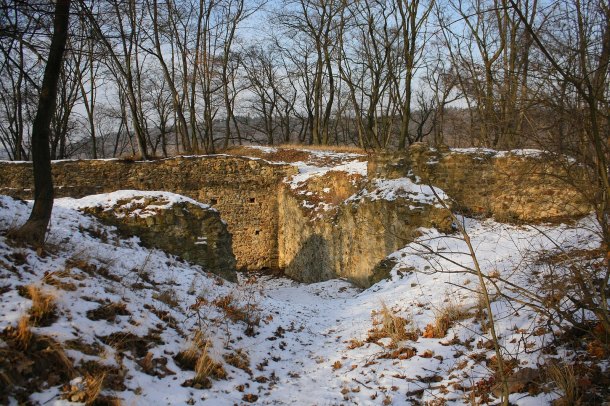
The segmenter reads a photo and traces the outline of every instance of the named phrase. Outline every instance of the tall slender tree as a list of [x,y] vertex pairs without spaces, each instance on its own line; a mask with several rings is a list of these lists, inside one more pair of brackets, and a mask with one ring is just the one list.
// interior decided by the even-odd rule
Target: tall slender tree
[[30,216],[26,223],[16,230],[13,236],[36,245],[43,245],[52,211],[54,196],[49,144],[51,119],[55,110],[57,90],[65,47],[68,35],[70,0],[57,0],[54,13],[53,32],[50,49],[45,69],[37,110],[32,129],[32,151],[34,178],[34,205]]

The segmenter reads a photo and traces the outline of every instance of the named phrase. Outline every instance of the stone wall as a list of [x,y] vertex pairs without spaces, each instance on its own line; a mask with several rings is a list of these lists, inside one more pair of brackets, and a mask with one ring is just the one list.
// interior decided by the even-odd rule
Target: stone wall
[[107,201],[101,202],[94,197],[77,200],[74,204],[80,211],[93,215],[105,223],[115,226],[124,234],[138,237],[145,246],[157,248],[201,266],[207,271],[214,273],[230,281],[236,282],[237,278],[235,270],[236,262],[232,249],[232,238],[227,229],[227,224],[223,222],[218,211],[208,206],[182,196],[164,192],[128,191],[120,191],[108,195]]
[[[563,160],[533,153],[499,153],[491,150],[447,151],[432,150],[421,144],[415,144],[410,149],[408,154],[380,154],[371,159],[368,166],[369,176],[392,178],[407,176],[416,176],[424,183],[429,183],[442,189],[457,203],[457,209],[466,214],[492,216],[499,221],[535,222],[554,221],[583,216],[591,212],[592,208],[583,195],[584,188],[588,188],[586,180],[578,181],[578,168],[567,159]],[[582,191],[570,186],[566,179],[571,179],[581,186]]]
[[368,287],[379,280],[374,271],[389,254],[405,246],[420,235],[419,227],[435,227],[445,232],[451,232],[451,219],[448,211],[431,204],[422,204],[407,198],[397,198],[393,200],[373,199],[369,196],[356,197],[340,204],[337,209],[316,217],[308,216],[302,205],[302,196],[297,195],[288,188],[284,188],[280,196],[280,230],[279,239],[280,265],[291,278],[308,283],[340,277],[345,278],[362,287]]
[[[296,173],[297,169],[289,165],[271,164],[266,161],[232,156],[217,155],[204,157],[181,157],[149,162],[117,160],[82,160],[53,162],[52,168],[57,197],[80,197],[93,194],[106,193],[122,189],[167,191],[187,196],[218,209],[233,237],[233,251],[237,260],[237,269],[278,268],[278,207],[277,198],[278,184],[287,176]],[[0,194],[31,200],[33,182],[31,164],[0,162]]]
[[[569,170],[572,176],[578,170],[554,159],[520,154],[497,153],[489,150],[469,151],[445,151],[431,150],[422,145],[413,145],[408,153],[371,155],[368,164],[368,178],[356,182],[348,176],[330,173],[323,177],[310,179],[307,184],[294,190],[284,186],[282,179],[298,172],[295,166],[233,156],[183,157],[150,162],[133,162],[116,160],[64,161],[53,163],[53,172],[58,196],[78,197],[124,189],[168,191],[187,196],[217,208],[233,236],[233,247],[238,269],[283,268],[290,277],[308,282],[318,281],[340,276],[348,278],[367,287],[386,255],[408,243],[418,227],[448,228],[447,215],[429,204],[413,210],[414,205],[408,199],[389,201],[369,199],[343,201],[377,178],[417,178],[420,184],[430,183],[443,189],[455,202],[454,207],[466,214],[493,216],[500,221],[543,222],[586,215],[592,210],[580,192],[567,186],[563,179]],[[31,164],[0,162],[0,193],[23,198],[31,198],[32,173]],[[311,212],[302,196],[321,198],[320,205],[333,208],[327,213]]]

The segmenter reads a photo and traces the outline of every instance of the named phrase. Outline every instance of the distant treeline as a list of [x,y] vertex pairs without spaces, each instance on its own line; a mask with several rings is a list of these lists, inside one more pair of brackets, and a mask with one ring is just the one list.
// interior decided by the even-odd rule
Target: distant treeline
[[[368,149],[402,149],[417,141],[454,146],[481,146],[502,149],[533,147],[582,155],[601,142],[607,148],[609,113],[610,6],[607,1],[477,0],[354,1],[328,0],[285,0],[269,2],[262,0],[73,0],[67,52],[60,80],[60,93],[52,125],[51,158],[134,156],[144,157],[210,152],[241,143],[284,143],[356,145]],[[53,5],[42,2],[0,0],[0,139],[3,157],[13,160],[31,159],[30,134],[52,30]]]

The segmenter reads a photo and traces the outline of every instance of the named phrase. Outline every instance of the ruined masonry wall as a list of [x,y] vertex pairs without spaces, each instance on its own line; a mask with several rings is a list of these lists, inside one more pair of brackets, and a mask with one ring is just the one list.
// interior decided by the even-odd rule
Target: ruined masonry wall
[[[182,157],[150,162],[134,162],[115,160],[63,161],[52,164],[57,195],[76,197],[125,189],[174,192],[211,205],[218,209],[233,236],[233,249],[239,269],[283,268],[292,278],[312,282],[342,275],[366,287],[376,264],[399,246],[393,239],[398,234],[384,235],[384,230],[402,230],[408,234],[410,224],[416,227],[438,225],[434,213],[408,210],[409,204],[388,203],[381,207],[376,204],[361,204],[359,208],[344,205],[331,225],[326,218],[312,221],[296,195],[281,185],[284,178],[298,172],[296,167],[284,164],[272,164],[263,160],[223,155],[202,157]],[[415,144],[408,152],[371,155],[368,162],[368,178],[393,178],[417,176],[421,182],[438,186],[456,201],[455,208],[466,214],[492,216],[501,221],[534,222],[555,221],[586,215],[592,210],[582,192],[593,188],[584,181],[578,183],[580,190],[567,186],[564,180],[569,173],[572,179],[579,179],[578,169],[553,159],[483,151],[471,153],[429,150],[426,146]],[[29,163],[0,162],[0,193],[31,200],[32,170]],[[338,202],[343,199],[340,188],[334,188]],[[362,228],[362,224],[369,225],[371,229]]]
[[[591,212],[592,208],[585,194],[594,187],[587,183],[585,175],[579,172],[575,164],[567,160],[562,161],[552,157],[499,153],[487,150],[476,152],[442,152],[430,149],[420,144],[414,144],[410,149],[408,154],[381,154],[370,160],[368,166],[369,176],[392,178],[415,175],[424,183],[438,186],[457,202],[457,209],[468,214],[492,216],[499,221],[533,222],[560,221],[564,219],[583,216]],[[580,187],[574,187],[569,185],[565,179],[570,179]]]
[[[52,168],[57,197],[80,197],[123,189],[167,191],[187,196],[211,205],[220,211],[222,219],[226,221],[233,238],[233,251],[237,260],[237,269],[278,268],[278,204],[277,197],[278,185],[284,177],[297,173],[296,168],[286,165],[271,164],[265,161],[246,158],[219,155],[203,157],[182,157],[149,162],[138,162],[115,160],[58,161],[53,163]],[[32,199],[33,177],[31,163],[20,163],[0,162],[0,193],[24,199]]]

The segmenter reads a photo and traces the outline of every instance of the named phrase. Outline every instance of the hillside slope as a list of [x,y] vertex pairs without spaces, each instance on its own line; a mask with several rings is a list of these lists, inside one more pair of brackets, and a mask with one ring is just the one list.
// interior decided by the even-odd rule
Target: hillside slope
[[[495,404],[498,394],[495,353],[473,263],[462,237],[421,228],[419,238],[386,258],[391,277],[363,291],[340,279],[308,285],[269,275],[240,274],[238,283],[231,283],[160,250],[143,247],[137,238],[123,238],[117,230],[73,209],[109,199],[105,194],[79,200],[57,199],[45,251],[14,245],[5,234],[26,220],[32,205],[0,195],[0,404],[67,404],[71,403],[143,405],[180,404],[227,405],[239,404],[370,405],[394,405]],[[511,403],[522,405],[569,404],[580,397],[583,404],[601,404],[609,399],[608,356],[602,340],[594,338],[595,326],[584,332],[575,329],[551,308],[570,310],[573,303],[568,278],[570,266],[582,265],[594,269],[602,264],[595,224],[590,216],[570,224],[520,226],[460,217],[470,237],[483,273],[487,275],[496,327],[510,373]],[[329,169],[304,168],[298,183]],[[405,190],[389,181],[383,190],[391,197]],[[412,184],[422,194],[433,200],[429,187]],[[574,320],[589,318],[590,314],[577,313]]]

